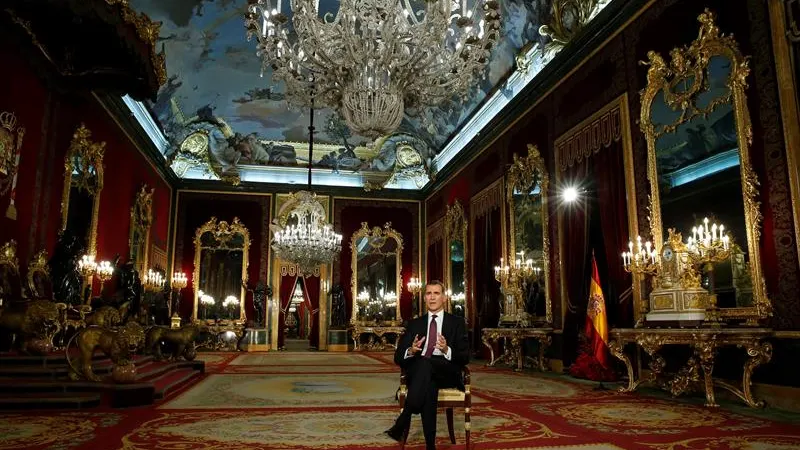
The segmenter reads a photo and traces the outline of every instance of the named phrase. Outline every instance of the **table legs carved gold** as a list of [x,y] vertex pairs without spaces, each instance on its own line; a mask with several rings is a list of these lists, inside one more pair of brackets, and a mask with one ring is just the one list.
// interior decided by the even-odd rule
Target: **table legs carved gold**
[[[502,362],[511,365],[515,365],[514,371],[523,371],[525,360],[530,359],[534,365],[542,371],[547,371],[544,361],[546,348],[552,343],[552,337],[548,335],[534,336],[526,336],[539,341],[538,358],[529,357],[524,355],[523,346],[525,341],[525,337],[513,336],[500,336],[493,338],[485,335],[481,338],[483,343],[490,351],[491,359],[487,366],[492,367]],[[506,344],[503,347],[503,354],[496,359],[492,343],[502,341]]]
[[[700,340],[690,344],[695,353],[672,379],[663,385],[674,397],[691,390],[693,386],[702,385],[706,398],[705,407],[718,407],[714,390],[715,386],[726,389],[742,400],[749,406],[759,408],[764,406],[764,402],[755,400],[751,391],[753,371],[760,365],[768,363],[772,356],[772,344],[759,340],[738,346],[745,348],[749,357],[744,366],[741,388],[725,381],[714,379],[713,375],[716,353],[720,343],[713,340]],[[628,384],[619,388],[619,392],[632,392],[645,383],[657,383],[666,365],[665,360],[657,353],[663,344],[646,336],[636,339],[636,343],[650,356],[649,368],[651,372],[646,377],[637,379],[631,360],[624,352],[625,341],[610,340],[608,346],[611,354],[623,362],[627,370]],[[700,375],[702,369],[702,384]]]
[[720,380],[715,380],[716,384],[734,394],[748,405],[755,408],[760,408],[764,406],[764,402],[755,400],[751,392],[752,382],[751,378],[753,372],[757,367],[770,361],[772,356],[772,344],[768,342],[756,342],[746,346],[746,350],[749,357],[750,357],[744,366],[744,371],[742,379],[742,386],[741,390],[735,386]]

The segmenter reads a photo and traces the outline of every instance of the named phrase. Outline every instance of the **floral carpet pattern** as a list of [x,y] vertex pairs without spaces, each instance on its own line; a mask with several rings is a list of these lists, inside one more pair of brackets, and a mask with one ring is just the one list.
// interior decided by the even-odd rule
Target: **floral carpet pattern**
[[[113,450],[197,449],[322,450],[395,450],[399,446],[383,434],[399,412],[395,397],[399,377],[389,354],[360,354],[288,353],[258,354],[201,353],[198,357],[210,364],[204,379],[187,390],[171,396],[153,407],[85,412],[0,413],[0,449]],[[471,450],[646,450],[751,449],[755,450],[800,449],[800,415],[726,404],[719,408],[705,408],[701,399],[671,399],[651,391],[629,394],[618,393],[613,384],[599,390],[597,385],[555,374],[534,372],[516,373],[504,368],[486,368],[480,360],[472,364]],[[464,411],[456,409],[454,416],[456,444],[450,444],[444,413],[437,415],[437,449],[464,449]],[[425,448],[419,417],[413,419],[406,449],[413,450]]]

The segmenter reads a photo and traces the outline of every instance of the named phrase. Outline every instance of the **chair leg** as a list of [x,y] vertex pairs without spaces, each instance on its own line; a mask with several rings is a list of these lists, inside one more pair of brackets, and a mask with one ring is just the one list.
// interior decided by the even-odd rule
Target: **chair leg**
[[446,415],[448,428],[450,439],[452,444],[455,444],[456,442],[454,431],[454,423],[453,408],[446,408]]
[[465,408],[465,449],[468,450],[470,449],[470,430],[471,426],[470,419],[470,408],[468,407],[469,408]]

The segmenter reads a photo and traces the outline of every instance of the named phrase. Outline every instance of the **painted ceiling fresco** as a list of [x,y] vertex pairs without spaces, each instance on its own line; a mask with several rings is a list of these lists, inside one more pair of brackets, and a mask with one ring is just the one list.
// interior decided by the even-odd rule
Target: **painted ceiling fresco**
[[[195,164],[212,164],[217,175],[236,171],[236,167],[245,165],[306,166],[308,159],[308,138],[309,112],[289,109],[283,94],[283,85],[272,86],[269,70],[260,77],[261,63],[255,52],[255,41],[248,42],[243,24],[248,0],[130,0],[131,6],[162,23],[159,41],[166,50],[169,81],[160,91],[157,100],[148,104],[170,143],[168,153],[178,174]],[[501,0],[503,16],[503,40],[494,50],[486,75],[466,104],[452,104],[426,110],[413,117],[407,114],[396,134],[373,142],[352,134],[338,117],[329,110],[316,111],[314,119],[315,131],[314,165],[340,171],[397,172],[397,167],[431,173],[433,158],[459,127],[491,92],[514,71],[515,57],[526,44],[536,41],[543,45],[548,38],[540,36],[539,27],[549,19],[552,0]],[[321,10],[333,9],[339,0],[321,0]],[[173,158],[180,153],[180,162]]]

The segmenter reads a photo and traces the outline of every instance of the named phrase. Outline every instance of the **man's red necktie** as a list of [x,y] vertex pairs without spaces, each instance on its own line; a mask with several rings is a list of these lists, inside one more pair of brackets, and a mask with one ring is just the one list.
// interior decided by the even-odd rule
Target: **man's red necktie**
[[430,357],[432,354],[438,339],[437,325],[436,322],[437,315],[433,314],[431,318],[427,340],[426,347],[423,357]]

